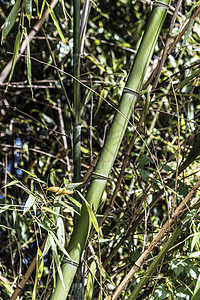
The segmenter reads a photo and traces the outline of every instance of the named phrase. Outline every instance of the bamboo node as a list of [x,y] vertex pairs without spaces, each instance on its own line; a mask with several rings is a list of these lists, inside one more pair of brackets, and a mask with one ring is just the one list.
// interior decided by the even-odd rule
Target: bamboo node
[[138,97],[140,94],[136,91],[130,88],[126,87],[124,87],[123,92],[124,93],[129,93],[134,95]]
[[156,6],[162,7],[168,10],[169,8],[169,4],[166,3],[161,1],[155,1],[154,0],[153,5]]
[[92,177],[96,179],[108,180],[110,178],[106,176],[105,175],[93,172]]

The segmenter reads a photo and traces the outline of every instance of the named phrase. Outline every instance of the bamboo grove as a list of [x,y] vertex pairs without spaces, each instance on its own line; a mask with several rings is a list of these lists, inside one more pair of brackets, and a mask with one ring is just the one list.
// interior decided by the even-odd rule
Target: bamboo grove
[[0,208],[1,218],[0,237],[2,244],[0,259],[0,299],[161,299],[199,299],[199,197],[199,110],[199,78],[200,1],[133,1],[127,0],[107,1],[47,1],[17,0],[10,3],[2,0],[0,5],[1,15],[0,88],[1,98],[0,102],[1,150],[0,172],[1,176]]

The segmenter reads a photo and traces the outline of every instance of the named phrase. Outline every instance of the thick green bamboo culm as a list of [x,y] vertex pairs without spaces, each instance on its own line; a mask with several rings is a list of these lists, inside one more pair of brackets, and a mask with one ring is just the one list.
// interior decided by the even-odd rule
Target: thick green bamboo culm
[[[90,204],[97,211],[100,200],[112,168],[122,140],[137,97],[137,93],[139,93],[149,64],[158,38],[167,13],[167,7],[170,3],[170,0],[162,0],[161,4],[157,1],[153,9],[144,35],[139,48],[132,68],[129,76],[120,102],[119,109],[120,113],[117,112],[107,138],[98,163],[96,167],[90,187],[86,197],[87,200]],[[70,256],[77,264],[77,266],[64,261],[62,269],[65,285],[65,290],[58,276],[56,288],[50,299],[54,300],[59,298],[63,300],[66,299],[77,270],[77,268],[91,228],[91,222],[85,205],[83,203],[81,211],[81,214],[78,218],[67,250]]]

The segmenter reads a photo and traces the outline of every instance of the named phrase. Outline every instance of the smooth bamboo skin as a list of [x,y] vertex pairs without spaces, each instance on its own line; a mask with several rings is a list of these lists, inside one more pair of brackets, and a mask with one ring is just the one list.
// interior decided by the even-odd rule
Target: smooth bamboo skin
[[[138,92],[139,92],[144,79],[145,74],[154,50],[158,37],[167,13],[167,9],[162,6],[156,6],[153,10],[145,33],[141,43],[126,85],[126,87]],[[122,114],[118,112],[116,115],[112,125],[95,171],[95,173],[108,177],[112,168],[127,126],[131,114],[136,100],[137,96],[133,94],[125,92],[122,97],[119,110]],[[91,222],[90,222],[87,210],[84,204],[83,204],[80,217],[79,216],[75,227],[67,250],[71,258],[78,264],[80,260],[81,256],[91,228]],[[64,288],[59,277],[58,276],[56,289],[49,300],[66,299],[78,267],[68,263],[66,261],[62,266],[63,275],[65,284],[65,290]],[[101,197],[106,185],[107,181],[106,179],[95,179],[94,177],[86,197],[87,201],[97,210]],[[162,0],[163,3],[170,4],[170,0]]]

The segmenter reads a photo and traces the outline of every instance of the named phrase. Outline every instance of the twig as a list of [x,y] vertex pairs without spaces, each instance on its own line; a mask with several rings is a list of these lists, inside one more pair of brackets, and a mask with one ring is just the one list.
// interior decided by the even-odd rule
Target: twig
[[154,90],[157,86],[159,79],[160,78],[163,67],[168,54],[168,50],[170,42],[172,31],[174,27],[175,23],[182,0],[178,0],[177,4],[176,5],[175,11],[174,11],[172,19],[170,25],[168,35],[166,41],[164,50],[162,56],[159,66],[157,74],[155,78],[155,79],[152,90],[153,89]]

